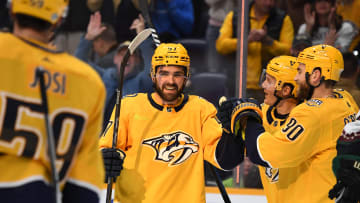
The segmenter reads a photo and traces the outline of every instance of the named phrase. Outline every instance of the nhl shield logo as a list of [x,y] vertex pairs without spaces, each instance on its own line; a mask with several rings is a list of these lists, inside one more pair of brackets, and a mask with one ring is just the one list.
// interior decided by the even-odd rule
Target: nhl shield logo
[[[156,155],[155,160],[159,160],[161,161],[168,162],[170,167],[172,166],[180,164],[187,160],[191,155],[199,150],[199,145],[195,142],[191,136],[181,131],[178,131],[173,133],[160,135],[159,137],[151,138],[143,141],[142,144],[148,145],[152,147],[156,151]],[[179,151],[179,153],[174,153]]]
[[279,169],[275,168],[266,167],[265,172],[266,175],[270,182],[273,183],[278,182],[279,178]]

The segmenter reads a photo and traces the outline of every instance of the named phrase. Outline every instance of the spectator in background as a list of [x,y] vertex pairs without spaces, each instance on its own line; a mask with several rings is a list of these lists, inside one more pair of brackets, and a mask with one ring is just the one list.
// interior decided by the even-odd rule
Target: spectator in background
[[152,0],[151,3],[150,11],[153,23],[156,29],[159,34],[160,40],[163,42],[170,42],[180,38],[188,37],[192,32],[192,28],[194,21],[193,6],[191,0]]
[[7,5],[7,0],[0,0],[0,30],[9,30],[10,28],[10,18],[9,11]]
[[220,28],[227,14],[234,8],[236,8],[236,0],[205,0],[205,1],[209,7],[208,15],[209,13],[209,19],[207,28],[206,33],[206,39],[208,47],[207,53],[208,59],[208,67],[210,72],[223,72],[223,70],[220,70],[220,67],[224,67],[224,63],[227,59],[216,51],[216,40],[218,37]]
[[136,35],[136,34],[135,30],[130,29],[131,26],[140,13],[140,11],[137,0],[122,0],[120,1],[114,1],[115,15],[115,28],[118,42],[122,43],[121,42],[133,39]]
[[344,62],[344,70],[341,75],[339,82],[337,83],[335,87],[343,89],[347,91],[352,95],[358,106],[360,106],[360,90],[356,85],[356,81],[359,75],[360,69],[357,57],[353,55],[353,53],[348,52],[343,54]]
[[[192,28],[194,21],[193,6],[191,0],[148,0],[149,4],[149,9],[152,21],[159,35],[162,42],[166,42],[173,41],[177,39],[182,38],[189,36],[192,32]],[[140,13],[139,4],[138,0],[124,0],[120,1],[114,1],[114,7],[117,8],[115,12],[116,19],[115,20],[115,28],[118,37],[118,41],[121,42],[125,40],[129,40],[136,36],[135,31],[130,29],[131,26]]]
[[315,0],[310,4],[305,4],[304,9],[305,23],[301,25],[298,31],[298,34],[307,34],[310,38],[312,42],[312,45],[322,44],[326,44],[334,46],[342,52],[346,52],[349,48],[352,41],[358,32],[355,26],[351,23],[346,21],[342,21],[342,17],[336,14],[336,9],[335,0]]
[[[109,24],[103,24],[102,28],[104,29],[101,33],[101,34],[94,38],[92,37],[94,36],[88,36],[89,32],[88,31],[86,36],[80,40],[83,40],[85,39],[91,42],[92,42],[93,50],[94,51],[93,55],[93,62],[99,66],[104,68],[113,67],[114,67],[114,63],[113,60],[114,56],[116,53],[116,49],[118,45],[114,28]],[[87,27],[89,28],[87,29],[93,29],[91,28]]]
[[297,57],[300,52],[306,48],[312,46],[312,42],[310,40],[307,35],[302,34],[300,35],[296,35],[293,41],[292,46],[290,52],[290,53],[292,56]]
[[[263,92],[261,88],[258,84],[262,68],[266,66],[267,62],[274,56],[290,54],[290,50],[294,35],[293,26],[290,17],[281,10],[275,7],[275,0],[255,0],[250,5],[249,20],[250,18],[250,28],[248,36],[248,47],[247,70],[247,96],[263,100]],[[237,22],[237,12],[231,11],[226,17],[220,31],[220,35],[216,42],[216,48],[218,52],[225,55],[235,52],[237,48],[237,35],[236,33],[237,25],[233,25],[233,22]],[[234,69],[230,75],[235,75],[235,71]]]
[[[358,30],[360,27],[360,1],[356,0],[338,0],[337,3],[337,8],[336,12],[343,17],[343,20],[349,21],[353,23],[357,26]],[[352,50],[356,47],[355,46],[359,44],[360,40],[360,34],[358,33],[351,44],[349,50],[353,51]]]
[[293,23],[294,29],[296,31],[297,31],[299,27],[304,21],[304,5],[310,0],[277,0],[276,3],[278,8],[279,8],[285,11],[290,17]]
[[67,19],[63,23],[61,30],[61,32],[57,34],[54,42],[57,48],[61,50],[65,51],[71,54],[74,54],[76,47],[79,43],[80,39],[86,31],[86,27],[89,20],[91,13],[96,10],[90,10],[89,5],[93,9],[97,9],[99,4],[103,0],[73,0],[69,2],[69,10]]
[[[118,85],[119,74],[121,63],[126,52],[126,48],[130,43],[127,41],[119,45],[116,50],[113,61],[116,66],[105,69],[96,64],[89,61],[89,54],[92,50],[91,45],[91,41],[101,35],[107,28],[101,24],[101,14],[97,12],[91,16],[85,37],[79,45],[75,53],[76,57],[90,64],[100,75],[106,87],[106,94],[104,118],[104,127],[107,124],[116,101],[116,89]],[[150,76],[150,68],[146,68],[142,71],[144,64],[144,60],[141,54],[140,50],[136,50],[134,54],[130,56],[127,66],[125,68],[124,72],[123,95],[126,95],[141,92],[152,92],[152,84]],[[151,45],[152,42],[150,38],[139,46],[145,52],[153,52]]]

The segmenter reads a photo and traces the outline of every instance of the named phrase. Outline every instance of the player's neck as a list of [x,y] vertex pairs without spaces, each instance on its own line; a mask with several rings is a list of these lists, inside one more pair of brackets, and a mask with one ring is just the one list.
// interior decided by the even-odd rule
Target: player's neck
[[333,92],[332,88],[327,88],[326,89],[325,84],[321,84],[319,87],[315,88],[313,94],[311,98],[326,98],[330,97],[333,93]]
[[284,99],[279,102],[276,106],[276,110],[278,114],[283,115],[289,114],[293,108],[297,105],[297,101],[295,99],[291,98],[287,99]]
[[14,27],[13,34],[18,37],[29,40],[34,41],[32,40],[37,41],[46,44],[49,42],[50,31],[39,32],[29,28],[22,28],[14,24]]

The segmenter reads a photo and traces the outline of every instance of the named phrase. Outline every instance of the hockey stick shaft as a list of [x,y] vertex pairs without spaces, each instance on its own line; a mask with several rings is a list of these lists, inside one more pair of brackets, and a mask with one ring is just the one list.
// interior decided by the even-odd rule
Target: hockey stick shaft
[[[116,149],[118,134],[119,123],[120,113],[121,102],[122,92],[124,73],[124,70],[130,56],[130,52],[129,49],[128,49],[122,61],[120,68],[120,72],[119,74],[120,76],[118,84],[118,87],[116,91],[116,97],[115,112],[115,116],[113,138],[112,148]],[[111,203],[112,191],[113,182],[113,178],[109,177],[107,181],[106,203]]]
[[[119,122],[120,115],[121,101],[124,77],[124,71],[130,57],[135,51],[138,46],[144,41],[146,40],[151,33],[150,29],[145,29],[137,35],[129,45],[121,63],[120,68],[118,86],[116,92],[116,93],[115,115],[113,137],[112,148],[115,149],[117,145],[118,136]],[[110,203],[111,201],[112,192],[113,178],[109,177],[107,181],[106,203]]]
[[47,135],[48,153],[50,161],[51,170],[52,182],[52,186],[54,187],[55,193],[55,202],[57,203],[61,203],[61,196],[59,184],[59,177],[56,168],[56,147],[53,133],[51,125],[50,126],[48,107],[48,103],[46,91],[44,73],[45,73],[44,69],[40,67],[36,71],[37,77],[39,77],[41,98],[42,104],[44,110],[45,124]]
[[145,22],[148,26],[151,29],[152,33],[151,35],[155,45],[156,45],[157,48],[160,44],[160,40],[158,35],[155,29],[155,27],[152,22],[148,6],[148,4],[147,0],[138,0],[140,1],[139,3],[141,12],[144,18]]
[[[151,18],[148,6],[147,0],[139,0],[140,8],[142,14],[144,18],[144,19],[150,28],[152,32],[152,37],[153,41],[157,48],[160,44],[160,40],[155,28],[151,20]],[[210,165],[211,171],[216,180],[216,182],[218,186],[225,203],[230,203],[230,200],[228,195],[226,191],[224,186],[218,176],[214,168],[214,166]]]
[[223,199],[225,203],[231,203],[230,199],[228,195],[222,182],[221,183],[221,179],[218,174],[215,170],[215,167],[210,164],[209,163],[210,168],[209,166],[211,172],[215,178],[215,180],[217,184]]

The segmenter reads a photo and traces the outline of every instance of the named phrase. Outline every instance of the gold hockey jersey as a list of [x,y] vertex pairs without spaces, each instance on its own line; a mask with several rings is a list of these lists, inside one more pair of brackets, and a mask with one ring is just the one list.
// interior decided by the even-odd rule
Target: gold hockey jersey
[[[162,106],[154,99],[153,94],[142,94],[129,95],[122,100],[119,124],[119,133],[117,141],[117,147],[125,151],[126,155],[122,171],[116,182],[115,197],[122,203],[140,202],[145,203],[164,203],[205,202],[204,171],[204,159],[215,166],[220,168],[215,157],[216,146],[222,134],[222,128],[215,118],[216,110],[213,105],[200,97],[183,95],[181,102],[174,106]],[[110,127],[100,141],[100,147],[112,147],[113,127],[111,122]],[[114,121],[114,111],[110,121]]]
[[[266,131],[259,136],[257,142],[259,156],[273,168],[279,168],[279,170],[272,171],[271,179],[266,179],[264,187],[268,187],[265,191],[270,202],[277,202],[281,203],[294,202],[333,202],[328,197],[328,192],[336,182],[336,180],[332,172],[332,160],[336,154],[336,141],[340,134],[345,124],[355,119],[355,115],[358,109],[351,96],[347,92],[335,90],[334,93],[337,98],[326,98],[312,99],[301,104],[295,107],[291,112],[285,123],[279,128],[269,124],[268,120],[264,117]],[[277,180],[273,182],[270,181],[275,179],[276,176]]]
[[[280,170],[282,176],[285,169],[281,169],[268,167],[258,166],[261,179],[264,190],[268,203],[277,203],[277,197],[280,191],[278,188],[279,180],[281,180],[280,175]],[[275,107],[266,104],[262,104],[263,122],[263,126],[266,132],[273,133],[281,129],[287,119],[288,115],[282,115],[278,114]]]
[[47,45],[18,38],[9,33],[0,33],[0,154],[0,189],[22,185],[35,181],[49,182],[51,172],[47,148],[47,136],[44,118],[44,110],[42,106],[39,85],[39,79],[36,75],[36,70],[42,67],[45,71],[45,81],[49,110],[49,118],[55,139],[57,159],[56,164],[62,188],[69,180],[77,186],[85,188],[93,192],[99,197],[104,178],[104,171],[102,157],[98,150],[98,139],[100,134],[105,93],[104,85],[96,72],[84,63],[65,53],[56,52]]

